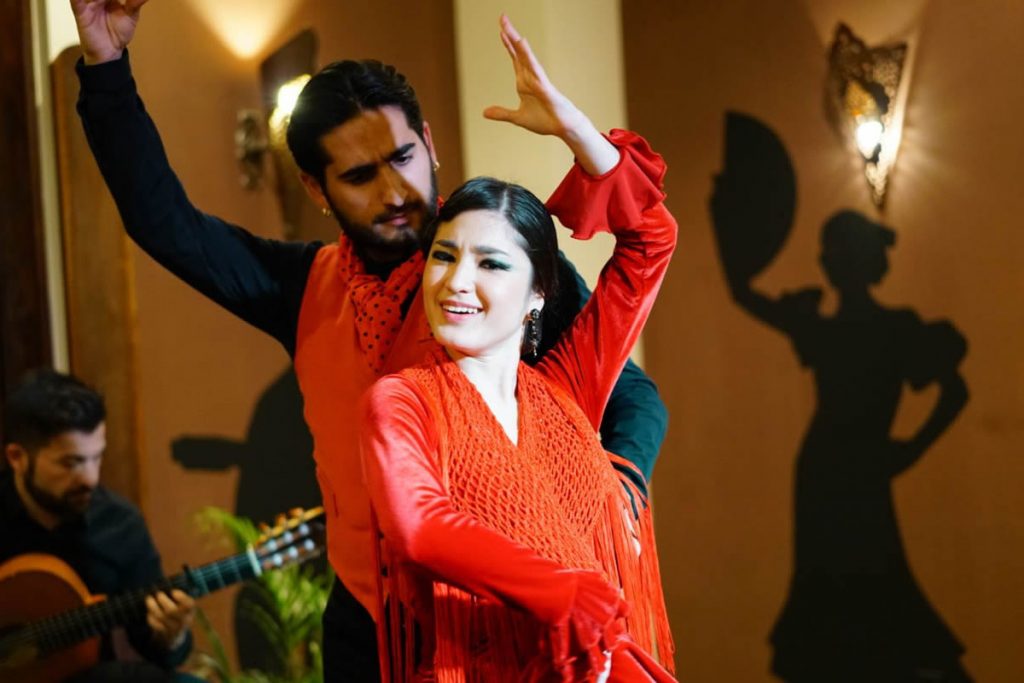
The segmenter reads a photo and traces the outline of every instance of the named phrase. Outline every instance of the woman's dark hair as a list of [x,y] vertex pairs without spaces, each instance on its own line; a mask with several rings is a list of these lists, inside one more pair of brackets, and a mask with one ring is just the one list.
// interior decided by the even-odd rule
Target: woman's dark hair
[[414,90],[405,77],[392,66],[373,60],[344,60],[327,65],[308,81],[299,95],[291,115],[287,131],[287,144],[299,168],[317,179],[320,184],[324,184],[324,169],[330,161],[319,141],[323,136],[363,112],[387,106],[399,106],[404,113],[409,127],[423,139],[423,118]]
[[76,378],[50,369],[41,369],[28,374],[8,397],[4,417],[4,442],[18,444],[31,453],[46,445],[55,437],[65,432],[74,431],[93,432],[106,417],[103,398],[95,391]]
[[[505,218],[520,238],[519,242],[530,260],[534,273],[533,289],[546,299],[542,319],[539,355],[550,349],[573,318],[577,308],[572,308],[570,313],[563,311],[566,303],[578,303],[579,299],[571,269],[560,255],[554,223],[543,203],[530,191],[519,185],[489,177],[478,177],[468,181],[453,192],[440,209],[436,219],[421,233],[422,247],[425,253],[429,250],[440,224],[449,222],[462,213],[474,210],[487,210],[496,212]],[[566,301],[559,286],[569,287],[572,301]]]

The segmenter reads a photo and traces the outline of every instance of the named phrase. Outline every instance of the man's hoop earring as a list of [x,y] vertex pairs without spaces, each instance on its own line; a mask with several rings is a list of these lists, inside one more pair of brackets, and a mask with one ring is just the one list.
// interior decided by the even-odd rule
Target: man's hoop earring
[[532,309],[529,313],[526,323],[524,349],[525,355],[532,360],[536,359],[541,338],[541,331],[540,327],[541,311],[537,309]]
[[325,207],[321,209],[321,212],[324,217],[330,217],[333,215],[331,209]]
[[439,170],[440,166],[441,166],[439,161],[435,160],[434,159],[433,166],[432,165],[434,173],[435,172]]

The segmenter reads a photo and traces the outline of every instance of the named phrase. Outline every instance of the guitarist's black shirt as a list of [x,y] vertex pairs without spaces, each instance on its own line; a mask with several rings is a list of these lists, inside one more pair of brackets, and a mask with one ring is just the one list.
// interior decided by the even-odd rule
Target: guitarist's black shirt
[[[88,510],[80,520],[63,524],[53,530],[48,530],[38,524],[28,515],[15,488],[12,470],[5,468],[0,474],[0,564],[14,557],[28,553],[42,553],[56,556],[68,564],[78,575],[93,594],[114,595],[137,589],[154,587],[163,579],[160,558],[138,509],[128,501],[101,486],[94,490]],[[144,658],[164,668],[172,668],[184,661],[191,648],[191,634],[175,651],[167,652],[154,643],[144,618],[126,629],[131,644]],[[109,643],[105,638],[103,656],[108,659],[114,657]]]

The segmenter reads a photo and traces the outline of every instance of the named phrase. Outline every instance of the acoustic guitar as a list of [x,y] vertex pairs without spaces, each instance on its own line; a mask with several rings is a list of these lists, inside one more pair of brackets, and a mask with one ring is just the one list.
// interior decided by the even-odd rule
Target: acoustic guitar
[[287,518],[280,518],[277,526],[268,530],[242,553],[194,568],[185,567],[182,572],[147,590],[138,590],[111,598],[91,595],[82,581],[66,563],[52,555],[30,554],[18,556],[0,566],[0,681],[7,683],[57,683],[99,662],[100,636],[113,629],[145,618],[145,597],[158,590],[181,589],[196,598],[241,581],[257,577],[268,571],[303,562],[322,553],[325,539],[324,517],[322,507],[308,511],[296,510]]

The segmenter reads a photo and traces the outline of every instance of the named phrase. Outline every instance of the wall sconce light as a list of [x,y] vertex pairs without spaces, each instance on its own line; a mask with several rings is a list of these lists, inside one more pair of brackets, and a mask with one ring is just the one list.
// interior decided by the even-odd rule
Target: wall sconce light
[[259,186],[263,173],[263,156],[269,146],[262,132],[261,112],[254,109],[243,109],[238,111],[234,136],[236,155],[241,171],[240,181],[242,186],[248,190],[254,190]]
[[303,73],[278,86],[275,103],[268,116],[266,126],[269,133],[268,138],[263,135],[262,112],[255,109],[243,109],[238,112],[235,133],[236,156],[242,171],[241,182],[244,188],[252,190],[259,186],[263,175],[263,157],[268,150],[287,152],[286,134],[289,120],[300,92],[311,77],[309,73]]
[[830,48],[828,77],[826,83],[826,108],[833,126],[863,160],[865,174],[873,201],[878,208],[883,208],[890,174],[894,166],[901,136],[905,84],[901,83],[908,49],[906,42],[870,48],[844,24],[839,24]]
[[269,156],[273,172],[273,188],[277,196],[282,216],[284,237],[291,240],[297,237],[305,200],[305,192],[299,178],[298,169],[287,147],[286,136],[288,124],[299,94],[316,68],[318,41],[312,29],[304,29],[260,63],[260,81],[262,110],[248,109],[239,111],[235,134],[236,155],[242,171],[241,182],[246,189],[256,189],[262,184],[265,168],[264,158]]

